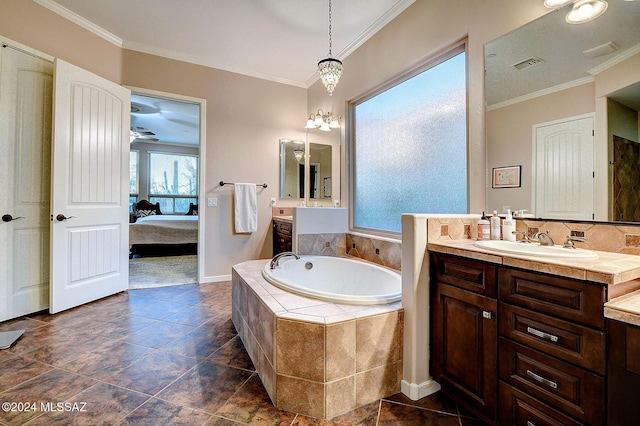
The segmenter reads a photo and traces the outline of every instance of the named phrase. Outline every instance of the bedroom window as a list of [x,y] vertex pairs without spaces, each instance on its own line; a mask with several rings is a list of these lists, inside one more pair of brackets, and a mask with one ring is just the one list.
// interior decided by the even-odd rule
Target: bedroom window
[[355,231],[396,238],[401,232],[401,214],[406,213],[468,213],[467,170],[467,78],[465,42],[443,54],[429,59],[411,70],[349,103],[349,146],[350,228]]
[[133,210],[133,205],[137,202],[139,192],[138,173],[139,168],[138,167],[139,163],[138,161],[139,155],[139,151],[132,150],[130,153],[130,177],[129,194],[130,192],[129,201],[129,211],[132,212]]
[[164,153],[150,152],[149,157],[149,201],[153,203],[160,202],[160,208],[163,214],[183,214],[188,211],[190,203],[197,203],[198,187],[198,156],[183,154]]

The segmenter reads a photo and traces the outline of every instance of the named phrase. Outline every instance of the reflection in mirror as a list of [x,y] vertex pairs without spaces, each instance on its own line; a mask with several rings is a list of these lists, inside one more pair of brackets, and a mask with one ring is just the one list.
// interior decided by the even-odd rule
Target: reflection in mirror
[[280,198],[293,199],[299,199],[304,198],[304,170],[305,142],[300,140],[280,139]]
[[309,199],[317,200],[324,199],[331,199],[332,195],[332,149],[331,145],[320,144],[316,143],[309,143]]
[[[634,155],[633,164],[640,162],[638,150],[629,149],[639,143],[640,72],[640,2],[610,0],[608,9],[602,16],[586,24],[572,25],[564,21],[570,5],[552,12],[490,43],[485,46],[485,75],[487,171],[500,167],[522,165],[521,188],[493,188],[490,175],[487,184],[487,211],[525,210],[537,217],[563,219],[589,218],[599,221],[612,220],[635,221],[640,219],[632,210],[639,210],[640,200],[636,178],[632,188],[624,174],[629,165],[623,164]],[[590,136],[592,164],[587,166],[591,171],[571,182],[562,170],[577,171],[577,166],[569,163],[577,150],[570,137],[557,139],[555,131],[545,132],[551,126],[560,127],[586,118],[592,121]],[[574,207],[567,199],[585,199],[584,186],[593,200],[587,207]],[[540,148],[545,141],[549,142],[547,151]],[[564,149],[564,156],[552,147]],[[542,210],[542,205],[551,206],[551,210]],[[620,137],[626,141],[614,144]],[[623,155],[622,148],[631,153]]]

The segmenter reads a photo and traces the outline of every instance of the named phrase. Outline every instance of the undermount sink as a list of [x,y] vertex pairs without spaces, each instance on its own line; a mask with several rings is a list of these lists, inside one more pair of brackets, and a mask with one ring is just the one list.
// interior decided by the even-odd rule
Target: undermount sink
[[482,240],[474,242],[474,245],[481,248],[498,252],[523,255],[550,257],[573,259],[594,259],[598,258],[598,254],[592,251],[578,248],[565,248],[561,246],[545,246],[535,243],[527,243],[498,240]]

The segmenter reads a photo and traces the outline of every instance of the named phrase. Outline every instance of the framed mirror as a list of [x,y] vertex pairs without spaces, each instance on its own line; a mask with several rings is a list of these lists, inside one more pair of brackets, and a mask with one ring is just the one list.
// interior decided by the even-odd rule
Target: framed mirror
[[313,143],[309,142],[308,166],[309,174],[309,189],[308,196],[310,200],[322,200],[326,199],[331,200],[333,192],[332,189],[332,145]]
[[[514,31],[485,45],[485,81],[487,170],[518,165],[522,167],[521,186],[517,188],[493,188],[488,182],[486,211],[524,210],[536,217],[568,220],[625,221],[640,221],[640,215],[633,215],[634,210],[640,213],[640,186],[635,179],[624,175],[631,165],[640,162],[638,151],[640,118],[640,1],[610,0],[607,11],[595,20],[577,25],[567,24],[565,17],[573,5],[552,11]],[[558,139],[548,146],[564,150],[561,156],[550,149],[539,154],[540,141],[551,140],[557,135],[552,131],[546,136],[538,135],[536,129],[547,128],[591,116],[592,126],[586,133],[592,144],[590,156],[592,163],[582,177],[572,177],[563,172],[576,172],[577,166],[570,163],[578,151],[570,142],[570,138]],[[572,187],[583,183],[592,184],[587,192],[592,198],[585,208],[574,208],[570,200],[584,199],[585,195]],[[542,208],[544,202],[557,208],[552,215]],[[616,148],[616,144],[622,144],[626,148]]]
[[280,146],[280,198],[296,200],[304,199],[305,165],[305,141],[289,139],[284,138],[279,140]]

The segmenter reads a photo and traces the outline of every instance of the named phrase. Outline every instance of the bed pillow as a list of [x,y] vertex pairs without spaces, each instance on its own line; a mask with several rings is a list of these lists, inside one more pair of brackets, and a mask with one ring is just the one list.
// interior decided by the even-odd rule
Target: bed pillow
[[137,213],[138,217],[144,217],[157,214],[155,210],[137,210]]

